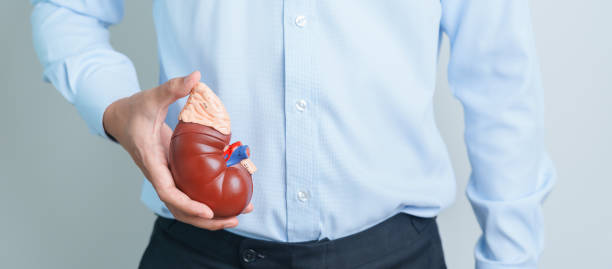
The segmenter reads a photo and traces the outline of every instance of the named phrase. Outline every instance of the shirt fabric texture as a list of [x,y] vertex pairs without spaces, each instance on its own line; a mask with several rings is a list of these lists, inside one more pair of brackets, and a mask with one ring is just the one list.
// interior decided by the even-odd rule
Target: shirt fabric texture
[[[239,216],[240,225],[227,231],[256,239],[295,242],[326,238],[335,239],[364,230],[399,212],[425,217],[435,216],[454,201],[456,189],[454,176],[448,153],[434,120],[433,99],[441,36],[446,33],[451,45],[448,79],[453,94],[463,105],[465,116],[465,140],[472,170],[466,192],[483,233],[475,247],[476,268],[535,268],[543,246],[543,229],[541,205],[554,184],[557,174],[544,146],[543,95],[527,0],[423,0],[401,1],[294,0],[276,1],[154,0],[153,8],[160,67],[159,83],[200,70],[203,80],[223,101],[231,119],[233,141],[240,140],[249,145],[258,171],[254,174],[253,213]],[[35,49],[44,68],[44,76],[78,111],[93,133],[108,138],[102,126],[102,113],[111,102],[141,91],[132,61],[110,46],[108,28],[123,18],[123,0],[51,0],[35,2],[31,18]],[[143,180],[142,201],[154,212],[165,217],[172,217],[148,181]],[[186,97],[170,105],[166,121],[173,129]]]

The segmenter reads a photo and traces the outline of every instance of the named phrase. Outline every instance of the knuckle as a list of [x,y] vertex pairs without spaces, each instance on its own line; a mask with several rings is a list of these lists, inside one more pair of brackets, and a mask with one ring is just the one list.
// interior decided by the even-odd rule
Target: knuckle
[[210,227],[211,230],[221,230],[219,229],[223,228],[223,224],[219,222],[215,222],[211,224]]
[[174,91],[180,87],[181,82],[181,78],[173,78],[168,81],[168,89],[172,91]]

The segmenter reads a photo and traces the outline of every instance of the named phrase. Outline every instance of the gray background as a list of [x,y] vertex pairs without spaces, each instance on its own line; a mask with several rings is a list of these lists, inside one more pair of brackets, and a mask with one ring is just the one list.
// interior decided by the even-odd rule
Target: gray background
[[[127,154],[119,147],[90,134],[72,106],[50,85],[41,82],[41,70],[32,46],[29,19],[31,8],[27,1],[4,1],[0,13],[0,84],[0,176],[0,268],[135,268],[149,237],[154,217],[139,201],[142,176]],[[558,169],[559,177],[557,184],[545,204],[546,246],[541,259],[540,268],[612,268],[610,253],[612,249],[611,171],[612,129],[612,41],[610,34],[612,2],[600,0],[571,1],[565,0],[541,0],[532,2],[532,11],[546,94],[546,114],[547,146]],[[473,268],[473,247],[480,232],[464,192],[470,169],[463,141],[463,122],[461,105],[450,94],[446,81],[447,43],[444,44],[439,70],[439,85],[435,98],[438,123],[453,159],[458,183],[457,200],[454,205],[441,213],[439,220],[447,262],[450,268]],[[139,1],[127,1],[126,16],[121,24],[111,28],[113,46],[133,59],[143,89],[156,86],[158,71],[155,39],[150,4]]]

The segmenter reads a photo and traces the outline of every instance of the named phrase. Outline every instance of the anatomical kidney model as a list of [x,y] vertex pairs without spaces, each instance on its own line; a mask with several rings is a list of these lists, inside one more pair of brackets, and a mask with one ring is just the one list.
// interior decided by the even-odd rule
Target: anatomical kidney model
[[249,158],[250,154],[249,147],[238,142],[229,145],[231,136],[229,115],[221,101],[209,87],[200,82],[192,90],[185,106],[179,115],[179,122],[174,131],[171,139],[169,159],[170,167],[176,186],[192,199],[204,203],[213,210],[215,217],[224,217],[235,216],[241,213],[250,202],[253,190],[252,175],[257,169]]

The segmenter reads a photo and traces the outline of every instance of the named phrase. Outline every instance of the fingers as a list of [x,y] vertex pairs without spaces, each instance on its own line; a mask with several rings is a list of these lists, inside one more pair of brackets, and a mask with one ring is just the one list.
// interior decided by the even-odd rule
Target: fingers
[[[180,221],[186,222],[198,227],[210,230],[215,230],[236,227],[239,222],[237,217],[218,218],[208,219],[204,219],[196,217],[189,217],[188,215],[185,219]],[[242,214],[248,213],[252,211],[254,207],[252,203],[249,203],[247,207],[243,210]]]
[[227,228],[236,227],[238,224],[238,220],[236,217],[218,218],[209,219],[200,217],[198,216],[186,215],[172,205],[167,204],[168,208],[176,219],[182,222],[190,224],[197,227],[209,230],[217,230]]
[[251,213],[249,212],[253,211],[253,209],[254,207],[252,203],[249,203],[246,208],[242,211],[242,214]]
[[182,221],[198,227],[209,230],[217,230],[236,227],[238,224],[238,219],[235,217],[222,218],[214,219],[206,219],[195,217],[188,217]]
[[178,210],[189,216],[195,216],[204,218],[209,219],[213,218],[214,214],[212,210],[206,205],[197,201],[191,199],[185,194],[175,187],[171,187],[165,190],[161,190],[159,194],[162,201],[167,204],[171,205]]
[[186,215],[194,216],[198,216],[209,219],[214,215],[211,209],[205,204],[192,200],[185,194],[176,188],[171,174],[167,166],[160,164],[145,163],[146,168],[149,172],[150,180],[161,200],[169,206],[173,207],[177,210]]
[[177,100],[189,94],[190,90],[200,81],[201,75],[199,71],[195,71],[190,74],[184,77],[179,77],[168,80],[167,82],[156,88],[155,98],[159,105],[167,106],[171,104]]

